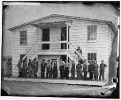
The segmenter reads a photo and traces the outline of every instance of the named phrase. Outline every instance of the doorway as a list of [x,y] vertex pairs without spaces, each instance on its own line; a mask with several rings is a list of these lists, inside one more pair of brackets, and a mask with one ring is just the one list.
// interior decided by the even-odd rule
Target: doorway
[[62,60],[65,62],[66,62],[67,55],[61,55]]

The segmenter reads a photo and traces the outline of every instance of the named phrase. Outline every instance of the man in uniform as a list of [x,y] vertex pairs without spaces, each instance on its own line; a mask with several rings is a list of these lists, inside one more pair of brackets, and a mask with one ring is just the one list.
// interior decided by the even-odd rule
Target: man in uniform
[[83,78],[82,77],[82,71],[81,73],[82,65],[81,66],[80,62],[79,60],[77,66],[76,64],[77,75],[77,79]]
[[41,78],[44,78],[45,76],[45,68],[46,66],[45,59],[43,59],[41,65]]
[[32,64],[31,59],[29,59],[28,66],[28,77],[31,78],[32,76]]
[[93,71],[94,68],[93,61],[90,61],[90,63],[88,67],[88,71],[90,76],[89,79],[92,80],[93,80],[93,75],[94,71],[93,73],[94,69]]
[[33,62],[33,67],[34,73],[34,77],[37,78],[38,65],[38,61],[36,61],[36,57]]
[[88,70],[87,66],[86,59],[84,59],[83,67],[84,77],[85,81],[87,78],[87,68]]
[[26,58],[23,62],[23,77],[26,78],[27,76],[27,63]]
[[47,68],[46,77],[49,78],[50,78],[50,74],[51,66],[50,60],[48,60],[47,63]]
[[22,62],[20,59],[17,65],[19,73],[18,77],[22,77],[22,70],[21,66]]
[[51,59],[51,78],[54,78],[54,59]]
[[65,78],[68,79],[69,77],[69,65],[68,60],[66,60],[65,67]]
[[60,60],[60,66],[59,64],[60,68],[60,78],[63,79],[64,77],[64,71],[65,67],[64,69],[65,65],[65,62],[61,60],[63,59],[61,57]]
[[54,63],[53,72],[54,76],[53,74],[53,78],[57,78],[58,73],[57,68],[57,59],[54,59]]
[[71,72],[71,78],[74,79],[75,75],[75,64],[73,59],[72,63]]
[[108,65],[104,64],[104,60],[102,60],[100,66],[100,73],[99,80],[101,80],[101,76],[103,81],[104,79],[104,75],[105,69],[107,66]]

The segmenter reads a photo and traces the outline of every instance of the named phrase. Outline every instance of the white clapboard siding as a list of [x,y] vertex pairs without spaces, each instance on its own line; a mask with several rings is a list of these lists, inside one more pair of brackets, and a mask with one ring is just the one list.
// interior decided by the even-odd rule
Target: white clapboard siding
[[[99,24],[91,22],[90,23],[88,22],[73,22],[70,28],[70,34],[69,38],[70,37],[69,39],[72,45],[76,48],[78,47],[76,46],[80,46],[82,49],[83,55],[87,60],[87,53],[97,53],[97,61],[99,64],[101,60],[103,60],[101,59],[106,60],[106,54],[105,56],[106,50],[106,36],[105,38],[106,34],[106,25],[104,24]],[[91,42],[87,41],[87,26],[89,26],[90,25],[97,25],[97,38],[96,42]],[[101,52],[101,56],[100,54]]]
[[[12,53],[13,63],[12,61],[13,66],[12,71],[13,69],[13,76],[17,76],[18,74],[18,70],[17,66],[16,66],[20,58],[20,54],[26,54],[28,51],[34,44],[37,40],[37,28],[32,26],[26,26],[28,27],[24,27],[20,29],[14,31],[13,34],[13,55]],[[23,31],[21,30],[26,30],[27,32],[27,45],[20,45],[20,31]],[[30,56],[34,54],[35,54],[35,48],[34,51],[29,54],[27,58],[27,59],[32,58]]]

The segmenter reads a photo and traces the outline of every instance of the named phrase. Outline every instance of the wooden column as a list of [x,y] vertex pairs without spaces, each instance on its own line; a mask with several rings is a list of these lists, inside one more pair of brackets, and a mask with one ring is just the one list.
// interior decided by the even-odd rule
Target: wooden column
[[37,29],[37,39],[36,50],[36,57],[38,62],[38,54],[37,56],[38,46],[37,48],[38,44],[38,26]]
[[67,25],[66,29],[67,39],[67,61],[68,59],[68,39],[69,41],[68,36],[68,30],[69,26]]

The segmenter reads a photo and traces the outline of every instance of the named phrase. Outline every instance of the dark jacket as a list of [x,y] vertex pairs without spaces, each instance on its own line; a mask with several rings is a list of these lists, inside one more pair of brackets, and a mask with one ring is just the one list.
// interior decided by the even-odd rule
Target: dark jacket
[[88,67],[88,71],[90,72],[94,71],[94,65],[92,64],[91,63]]
[[100,64],[100,71],[104,70],[106,68],[106,64]]

